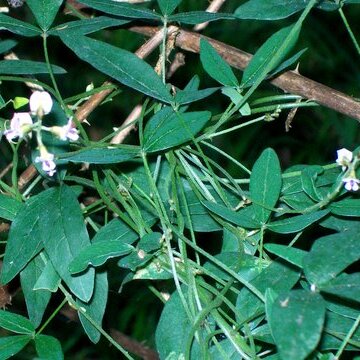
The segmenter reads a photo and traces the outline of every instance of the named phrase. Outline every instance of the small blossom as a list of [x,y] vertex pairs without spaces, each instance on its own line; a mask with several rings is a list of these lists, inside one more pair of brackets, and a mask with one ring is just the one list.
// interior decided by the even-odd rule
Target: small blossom
[[31,130],[31,126],[33,123],[30,115],[27,113],[21,112],[23,113],[14,113],[13,117],[10,122],[10,129],[4,130],[4,134],[9,142],[16,138],[22,138]]
[[57,126],[55,126],[51,127],[51,132],[58,136],[61,140],[65,141],[68,139],[72,141],[77,141],[79,138],[78,130],[74,127],[73,128],[72,119],[70,118],[67,124],[61,127]]
[[36,157],[35,160],[36,163],[41,162],[43,171],[47,173],[49,176],[53,176],[56,172],[56,165],[54,161],[54,154],[48,152],[44,146],[43,145],[40,149],[40,156]]
[[353,153],[345,148],[341,148],[343,149],[337,150],[337,158],[336,163],[337,161],[338,165],[342,166],[342,170],[344,171],[349,165],[352,162],[353,158]]
[[29,102],[30,104],[30,109],[32,114],[40,116],[47,115],[51,111],[53,104],[52,98],[51,97],[49,93],[44,91],[36,91],[31,94]]
[[346,190],[351,191],[358,191],[359,189],[360,180],[354,177],[349,177],[347,178],[343,178],[344,186]]

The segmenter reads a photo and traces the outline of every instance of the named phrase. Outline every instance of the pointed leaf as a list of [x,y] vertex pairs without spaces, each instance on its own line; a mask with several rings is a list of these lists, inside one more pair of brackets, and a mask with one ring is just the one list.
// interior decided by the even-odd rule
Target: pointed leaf
[[255,163],[252,170],[250,178],[250,196],[253,203],[254,212],[259,222],[265,224],[268,220],[271,214],[272,210],[275,206],[278,200],[280,193],[282,184],[280,164],[277,156],[273,149],[267,148],[269,149],[264,150],[260,157]]
[[341,297],[349,299],[353,301],[360,302],[360,273],[356,273],[350,274],[343,273],[338,276],[334,279],[320,286],[320,291],[328,293],[334,295],[337,297]]
[[26,2],[30,8],[33,14],[37,21],[37,22],[41,29],[45,31],[49,29],[53,22],[59,9],[63,2],[63,0],[27,0]]
[[61,283],[61,279],[59,275],[56,271],[50,260],[48,260],[41,274],[36,282],[33,287],[33,290],[47,290],[51,292],[56,292],[58,289],[59,284]]
[[34,286],[44,270],[45,264],[39,254],[33,259],[31,260],[20,274],[21,286],[24,295],[29,317],[30,320],[35,327],[39,326],[42,320],[43,315],[51,297],[51,292],[46,290],[34,290]]
[[320,339],[323,328],[325,317],[325,302],[319,294],[310,292],[303,290],[295,290],[281,295],[276,299],[270,312],[269,322],[272,334],[280,354],[280,358],[285,360],[292,359],[303,360],[315,349]]
[[70,187],[64,185],[58,188],[52,188],[44,192],[49,194],[49,199],[45,208],[42,209],[43,213],[40,226],[44,242],[45,249],[53,265],[57,272],[65,282],[75,296],[84,301],[88,301],[92,295],[94,284],[94,268],[76,276],[72,276],[67,268],[71,262],[81,251],[85,247],[90,244],[89,238],[80,206],[78,202],[75,194]]
[[215,21],[224,19],[228,20],[232,20],[237,19],[232,14],[222,13],[215,13],[203,11],[190,11],[192,12],[177,13],[179,14],[172,15],[168,17],[169,21],[173,22],[177,22],[181,23],[194,25],[199,23]]
[[64,355],[62,350],[61,343],[55,338],[51,336],[43,335],[37,335],[35,338],[35,345],[37,353],[42,360],[62,360],[64,359]]
[[[104,42],[72,34],[69,34],[61,36],[62,41],[81,59],[89,63],[98,70],[113,78],[123,84],[152,97],[170,104],[173,100],[168,90],[154,70],[150,65],[129,51],[110,45]],[[110,7],[108,3],[105,6]]]
[[190,140],[204,127],[211,117],[211,113],[207,111],[183,113],[174,111],[171,107],[165,107],[154,115],[148,122],[145,127],[144,131],[143,150],[149,153],[163,150],[183,144]]
[[0,54],[7,52],[17,45],[17,43],[16,41],[11,39],[7,39],[7,40],[0,41]]
[[[291,40],[289,37],[295,27],[293,26],[289,26],[283,28],[271,36],[256,52],[247,66],[243,74],[241,85],[243,87],[249,86],[256,82],[258,78],[262,78],[278,66],[286,57],[288,53],[296,43],[300,31],[300,27],[293,34]],[[284,44],[288,45],[284,49]]]
[[276,244],[265,244],[264,248],[268,251],[276,255],[294,265],[300,268],[302,268],[302,263],[304,256],[308,253],[305,251],[297,248]]
[[32,336],[24,335],[16,335],[18,336],[1,337],[0,340],[0,358],[3,360],[7,359],[13,356],[19,352],[29,343],[32,338]]
[[231,68],[228,64],[217,52],[209,42],[204,39],[200,39],[200,58],[203,66],[206,72],[214,79],[220,83],[226,86],[235,86],[235,87],[239,85],[238,81],[233,72]]
[[69,162],[76,163],[103,164],[108,164],[125,162],[133,159],[139,155],[139,148],[135,146],[129,145],[123,145],[119,146],[98,147],[90,148],[83,148],[77,151],[63,154],[59,155],[57,162],[59,164],[64,164]]
[[112,240],[104,242],[106,241],[97,242],[86,247],[82,249],[69,265],[69,271],[74,274],[83,271],[90,265],[95,267],[103,265],[108,259],[121,256],[128,254],[133,250],[132,246],[126,243],[119,242],[118,240]]
[[[240,104],[243,100],[243,97],[235,88],[231,87],[223,87],[221,91],[224,95],[230,98],[232,102],[236,105]],[[251,109],[248,103],[246,103],[240,107],[239,111],[241,115],[246,116],[252,115],[251,114]]]
[[360,259],[359,234],[356,229],[353,231],[344,231],[340,233],[330,235],[317,239],[310,251],[304,258],[303,263],[304,271],[307,278],[310,283],[319,285],[324,283],[333,279],[350,265]]
[[[76,302],[85,310],[87,315],[101,328],[102,326],[102,321],[106,307],[108,295],[108,287],[107,272],[96,273],[95,280],[95,284],[93,296],[89,302],[85,303],[79,300]],[[93,343],[97,343],[100,339],[101,334],[80,311],[78,312],[80,321],[85,331],[89,338]]]
[[3,14],[0,14],[0,30],[7,30],[11,32],[22,36],[31,37],[41,35],[41,32],[42,33],[40,29],[28,23],[24,22]]
[[[0,62],[0,74],[48,74],[49,72],[48,68],[46,63],[39,62],[35,61],[25,60],[4,60]],[[54,74],[65,74],[66,70],[56,65],[52,65],[52,70]]]
[[1,275],[1,281],[4,285],[14,278],[35,255],[40,252],[43,247],[42,239],[40,235],[39,226],[40,218],[44,208],[43,204],[48,202],[48,194],[44,192],[32,197],[25,203],[17,214],[11,226],[6,246],[5,253]]
[[21,334],[26,334],[30,335],[34,333],[35,331],[34,325],[31,322],[31,321],[24,317],[20,315],[6,311],[2,310],[0,310],[0,327],[10,331],[13,332]]
[[267,225],[267,229],[274,232],[283,234],[292,233],[298,232],[303,230],[310,225],[319,220],[325,216],[329,213],[328,209],[324,210],[321,210],[313,213],[295,216],[289,217],[285,219],[272,222]]
[[109,14],[123,17],[128,18],[142,19],[153,20],[161,20],[161,15],[151,10],[141,7],[137,5],[128,4],[123,2],[109,1],[104,2],[104,0],[80,0],[77,2],[87,5],[92,8],[102,11]]
[[105,16],[98,16],[98,17],[67,22],[59,25],[49,31],[48,34],[51,35],[60,36],[67,32],[72,32],[78,35],[84,35],[99,31],[106,28],[116,26],[120,26],[129,23],[129,20],[118,19]]
[[224,206],[213,202],[207,201],[203,201],[202,204],[212,212],[228,221],[229,221],[239,226],[252,229],[256,229],[260,227],[260,225],[254,215],[253,207],[251,206],[241,210],[237,211],[232,210]]
[[5,220],[13,221],[23,205],[24,204],[15,199],[0,193],[0,218],[7,219]]
[[178,6],[182,1],[183,0],[157,0],[158,3],[160,8],[163,15],[171,15]]
[[216,87],[214,88],[210,88],[199,90],[190,90],[190,91],[185,89],[183,90],[178,90],[175,97],[175,102],[180,105],[183,105],[198,101],[203,99],[211,95],[216,91],[219,89]]

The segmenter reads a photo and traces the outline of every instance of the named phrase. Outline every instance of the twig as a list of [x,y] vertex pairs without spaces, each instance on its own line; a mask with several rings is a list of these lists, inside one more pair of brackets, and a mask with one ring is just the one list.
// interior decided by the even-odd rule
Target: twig
[[[318,103],[336,111],[360,121],[360,102],[345,94],[301,75],[293,71],[287,71],[269,81],[270,83],[287,92],[299,95],[307,99],[312,100]],[[252,55],[236,48],[213,39],[185,30],[179,29],[175,44],[182,49],[190,52],[199,53],[199,47],[200,39],[204,38],[209,41],[224,59],[232,66],[241,70],[245,69],[252,57]],[[150,36],[159,30],[157,27],[143,26],[134,26],[129,28],[131,31]]]
[[[215,13],[219,11],[219,10],[225,2],[227,0],[213,0],[209,6],[206,10],[208,12]],[[203,22],[205,23],[196,24],[198,25],[194,26],[194,31],[201,31],[205,29],[208,26],[209,22]]]

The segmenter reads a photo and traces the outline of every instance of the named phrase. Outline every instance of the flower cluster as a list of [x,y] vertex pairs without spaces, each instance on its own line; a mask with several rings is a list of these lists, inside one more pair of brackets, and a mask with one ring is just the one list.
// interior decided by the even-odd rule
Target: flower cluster
[[[48,127],[42,126],[41,121],[43,117],[51,112],[53,105],[53,101],[49,93],[44,91],[35,91],[30,97],[29,102],[30,112],[24,112],[14,113],[13,117],[10,121],[10,127],[3,132],[9,142],[14,142],[15,139],[22,139],[27,136],[31,136],[32,131],[37,132],[37,140],[40,156],[36,157],[35,162],[41,163],[43,171],[47,173],[49,176],[53,176],[56,171],[56,165],[54,161],[54,155],[47,150],[41,139],[41,130],[48,131],[64,141],[68,140],[73,141],[77,141],[79,138],[78,130],[73,125],[71,117],[65,126],[56,126]],[[38,118],[34,124],[33,117]]]
[[356,162],[352,152],[344,148],[337,151],[337,159],[336,161],[338,165],[342,166],[342,171],[346,171],[345,175],[342,180],[344,184],[345,189],[349,191],[358,191],[360,187],[359,188],[360,180],[356,178],[355,168]]

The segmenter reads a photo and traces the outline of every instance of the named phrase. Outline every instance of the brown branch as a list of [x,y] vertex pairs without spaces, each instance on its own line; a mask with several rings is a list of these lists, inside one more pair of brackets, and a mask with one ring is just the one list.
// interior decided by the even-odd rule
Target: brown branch
[[[312,100],[322,105],[360,121],[360,102],[345,94],[313,80],[301,75],[294,71],[287,71],[269,81],[270,83],[287,92],[299,95],[306,99]],[[212,44],[223,58],[232,66],[241,70],[245,69],[253,55],[216,40],[191,32],[179,29],[175,45],[184,50],[196,53],[199,53],[199,47],[200,39],[204,38]],[[149,36],[158,31],[158,28],[146,26],[142,27],[138,26],[134,26],[128,30]]]
[[[212,0],[212,1],[209,6],[206,10],[208,12],[214,13],[218,12],[226,0]],[[205,29],[208,26],[209,22],[203,22],[205,23],[196,24],[198,25],[194,26],[194,31],[201,31]]]

